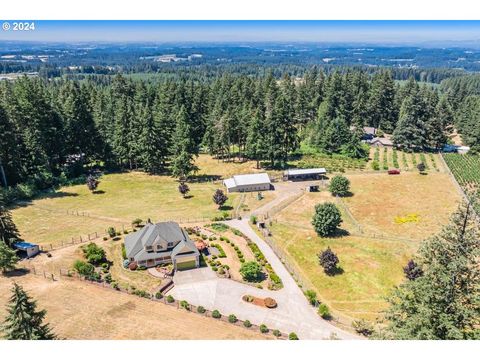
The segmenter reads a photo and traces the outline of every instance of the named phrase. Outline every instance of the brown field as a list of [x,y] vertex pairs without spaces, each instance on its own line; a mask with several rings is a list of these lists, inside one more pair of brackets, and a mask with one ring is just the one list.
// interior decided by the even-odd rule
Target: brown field
[[[364,230],[364,234],[359,234],[356,226],[341,207],[343,222],[341,227],[352,235],[329,238],[321,238],[314,232],[311,222],[315,205],[327,201],[336,201],[328,192],[308,193],[276,215],[271,227],[274,242],[288,254],[288,260],[295,263],[305,281],[336,314],[352,318],[363,318],[375,320],[386,305],[385,297],[393,287],[403,281],[403,267],[416,250],[423,239],[437,232],[448,219],[460,197],[451,184],[447,174],[436,173],[425,176],[412,172],[396,176],[381,174],[350,175],[353,197],[343,199],[354,216]],[[325,274],[318,263],[317,253],[329,247],[338,255],[342,272],[332,277]],[[419,213],[419,221],[415,223],[396,224],[394,220],[395,216],[404,216],[411,213]],[[380,234],[384,236],[374,238],[372,234]]]
[[[123,260],[121,252],[121,246],[123,243],[123,237],[116,241],[109,238],[106,242],[101,239],[95,240],[95,243],[105,249],[107,260],[113,263],[110,270],[113,280],[117,281],[121,288],[128,288],[132,286],[139,290],[144,290],[151,293],[156,292],[161,283],[161,279],[152,276],[146,271],[132,271],[123,268],[122,264]],[[44,271],[58,275],[61,270],[64,275],[67,270],[72,270],[75,260],[85,260],[81,248],[85,244],[76,244],[49,252],[53,256],[48,258],[45,254],[41,254],[29,260],[25,260],[21,263],[30,268],[34,267],[38,271]]]
[[59,337],[70,339],[174,339],[232,339],[236,340],[259,339],[268,339],[272,337],[262,334],[194,313],[190,313],[165,304],[157,303],[131,295],[116,292],[93,285],[74,280],[65,280],[53,282],[34,275],[11,278],[0,277],[0,318],[3,319],[6,313],[5,306],[10,295],[10,290],[13,281],[19,282],[38,302],[39,309],[47,309],[46,319]]
[[[349,175],[354,196],[343,199],[355,218],[365,230],[395,236],[407,237],[420,240],[438,231],[442,225],[447,222],[451,214],[455,209],[460,197],[447,174],[443,173],[433,173],[426,175],[421,175],[415,172],[410,172],[395,176],[390,176],[385,174],[371,175]],[[418,223],[410,223],[398,224],[394,221],[396,217],[403,217],[410,214],[416,214],[420,217]]]

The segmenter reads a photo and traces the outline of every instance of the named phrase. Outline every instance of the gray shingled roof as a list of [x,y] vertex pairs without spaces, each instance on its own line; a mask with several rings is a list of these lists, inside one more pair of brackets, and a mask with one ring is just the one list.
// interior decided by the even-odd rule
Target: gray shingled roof
[[[147,224],[140,230],[130,234],[125,237],[125,247],[127,258],[134,258],[138,261],[144,260],[160,255],[158,254],[174,256],[174,251],[178,248],[177,252],[185,246],[192,247],[196,250],[195,244],[191,241],[186,232],[175,222],[162,222],[155,224]],[[146,246],[152,246],[157,241],[165,242],[163,243],[173,242],[175,246],[174,248],[167,251],[148,253],[145,249]]]

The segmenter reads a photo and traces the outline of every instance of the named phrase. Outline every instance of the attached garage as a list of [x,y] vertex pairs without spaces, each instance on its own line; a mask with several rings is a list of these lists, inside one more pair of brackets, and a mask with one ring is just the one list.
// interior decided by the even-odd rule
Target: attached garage
[[197,260],[190,260],[186,261],[180,261],[176,262],[176,270],[180,271],[185,270],[193,269],[198,267],[196,261]]

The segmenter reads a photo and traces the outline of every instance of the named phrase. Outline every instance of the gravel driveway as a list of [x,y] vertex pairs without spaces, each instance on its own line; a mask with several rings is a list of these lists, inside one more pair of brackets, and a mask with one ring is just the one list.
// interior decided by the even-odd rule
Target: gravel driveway
[[[232,220],[225,223],[241,231],[257,244],[283,282],[284,288],[277,291],[272,291],[258,288],[228,279],[222,279],[217,277],[210,268],[202,268],[176,273],[174,277],[175,287],[168,293],[180,300],[185,300],[194,305],[201,305],[210,310],[218,309],[224,315],[234,314],[241,320],[248,320],[256,324],[265,324],[271,329],[278,329],[285,333],[296,332],[301,339],[327,339],[333,334],[342,339],[358,339],[358,337],[334,326],[317,315],[314,308],[309,304],[299,287],[273,251],[250,227],[247,220]],[[243,301],[241,296],[248,294],[260,297],[272,297],[277,301],[278,307],[274,309],[263,308]]]

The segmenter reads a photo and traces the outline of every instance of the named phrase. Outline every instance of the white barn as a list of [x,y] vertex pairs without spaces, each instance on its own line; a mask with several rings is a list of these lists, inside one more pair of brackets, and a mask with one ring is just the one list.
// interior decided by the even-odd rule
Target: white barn
[[242,192],[265,191],[271,189],[271,182],[269,177],[267,173],[260,173],[258,174],[235,175],[231,178],[226,179],[222,182],[226,187],[228,192]]

